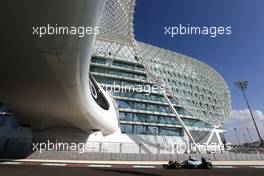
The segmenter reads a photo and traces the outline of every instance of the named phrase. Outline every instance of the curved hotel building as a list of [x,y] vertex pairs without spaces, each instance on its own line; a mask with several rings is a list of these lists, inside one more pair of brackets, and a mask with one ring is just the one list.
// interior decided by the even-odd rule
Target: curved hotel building
[[[1,80],[6,85],[0,88],[0,100],[11,108],[15,116],[2,110],[0,121],[0,128],[5,136],[22,136],[17,130],[22,128],[24,138],[29,138],[33,141],[44,139],[67,141],[82,141],[93,146],[100,145],[100,151],[114,153],[118,152],[131,153],[141,152],[162,153],[170,152],[164,146],[174,146],[180,144],[213,144],[222,145],[221,134],[225,131],[221,129],[223,121],[229,116],[231,105],[230,94],[225,81],[213,68],[193,58],[137,41],[134,37],[133,27],[135,0],[102,0],[70,1],[63,4],[65,11],[55,12],[55,8],[60,2],[56,0],[57,4],[48,4],[49,14],[56,20],[52,21],[46,15],[30,19],[32,23],[36,20],[43,22],[94,26],[99,25],[100,33],[96,35],[81,38],[54,36],[39,38],[32,36],[25,41],[36,50],[32,54],[26,46],[13,54],[7,48],[0,48],[7,58],[0,67],[0,73],[9,75]],[[26,66],[17,61],[17,57],[24,59],[32,65]],[[9,70],[5,69],[12,64],[10,60],[15,61],[16,69]],[[6,43],[22,46],[22,43],[14,44],[9,38],[5,38]],[[187,149],[177,148],[176,153],[184,153]],[[11,120],[15,118],[19,125],[12,125]],[[14,77],[17,71],[22,71],[18,78]],[[98,152],[92,146],[91,152]],[[77,10],[83,7],[81,13]],[[23,35],[22,29],[18,35]],[[38,46],[35,41],[41,42]],[[18,23],[14,25],[22,25]]]

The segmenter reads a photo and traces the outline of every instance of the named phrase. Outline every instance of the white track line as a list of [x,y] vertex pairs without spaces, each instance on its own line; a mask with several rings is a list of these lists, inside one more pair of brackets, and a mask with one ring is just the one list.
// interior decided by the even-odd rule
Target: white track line
[[109,168],[113,166],[109,165],[98,165],[90,164],[92,165],[88,165],[88,167],[104,167]]
[[46,166],[66,166],[66,164],[58,163],[42,163],[39,165]]
[[233,166],[213,166],[213,168],[236,168]]
[[252,168],[264,168],[264,166],[249,166]]
[[18,165],[23,163],[21,162],[4,162],[0,163],[0,164],[5,165]]
[[157,168],[155,166],[147,165],[133,165],[133,168]]

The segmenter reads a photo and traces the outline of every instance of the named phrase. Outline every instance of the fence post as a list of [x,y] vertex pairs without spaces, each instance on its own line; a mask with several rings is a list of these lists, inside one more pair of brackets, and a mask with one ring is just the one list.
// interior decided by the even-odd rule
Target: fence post
[[119,148],[119,153],[122,153],[122,149],[123,143],[121,141]]
[[99,153],[102,153],[102,142],[99,142]]
[[142,143],[139,143],[139,154],[141,154]]

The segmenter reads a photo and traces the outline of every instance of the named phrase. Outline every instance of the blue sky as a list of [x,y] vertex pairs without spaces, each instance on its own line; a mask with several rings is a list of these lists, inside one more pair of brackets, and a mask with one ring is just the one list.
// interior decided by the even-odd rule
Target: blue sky
[[[253,110],[264,112],[264,20],[264,1],[262,0],[179,0],[137,0],[136,4],[135,15],[135,34],[137,40],[181,53],[198,59],[208,64],[218,71],[225,79],[230,89],[232,98],[232,110],[242,110],[246,109],[246,105],[244,101],[241,93],[234,85],[235,80],[249,80],[249,85],[247,94]],[[182,36],[171,38],[164,34],[164,26],[179,26],[179,24],[187,25],[188,24],[195,26],[232,26],[232,34],[214,38],[194,35],[190,36]]]

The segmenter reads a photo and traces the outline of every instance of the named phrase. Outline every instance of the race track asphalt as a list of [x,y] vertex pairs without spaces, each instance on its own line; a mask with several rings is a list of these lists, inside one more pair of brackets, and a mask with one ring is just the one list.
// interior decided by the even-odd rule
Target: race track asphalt
[[156,168],[131,168],[121,167],[105,168],[79,167],[76,165],[72,167],[50,166],[23,165],[0,165],[0,176],[27,176],[31,175],[38,176],[87,176],[91,175],[92,176],[171,176],[175,175],[180,176],[178,175],[189,176],[248,176],[264,176],[264,169],[258,168],[216,168],[209,170],[201,170],[197,169],[197,170],[188,169],[169,170],[161,168],[162,167]]

